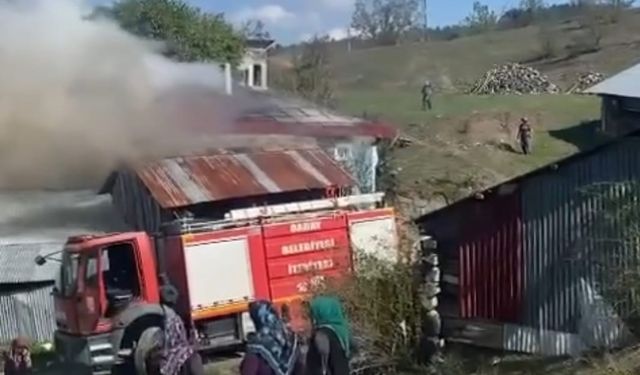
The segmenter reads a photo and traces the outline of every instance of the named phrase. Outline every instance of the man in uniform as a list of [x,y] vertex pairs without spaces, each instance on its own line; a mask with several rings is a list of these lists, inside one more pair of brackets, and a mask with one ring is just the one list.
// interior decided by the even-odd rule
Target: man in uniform
[[527,155],[531,153],[532,143],[532,129],[526,117],[523,117],[519,126],[518,131],[517,137],[521,147],[523,154]]
[[433,88],[431,83],[429,80],[425,80],[424,84],[423,84],[421,92],[422,94],[422,106],[423,110],[432,109],[432,101],[431,101],[433,93]]

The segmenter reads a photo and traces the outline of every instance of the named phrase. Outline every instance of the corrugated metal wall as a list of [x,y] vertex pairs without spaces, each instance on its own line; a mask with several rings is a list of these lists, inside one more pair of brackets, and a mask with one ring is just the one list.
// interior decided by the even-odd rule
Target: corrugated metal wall
[[485,205],[480,202],[471,209],[463,219],[462,230],[466,239],[458,247],[459,259],[460,317],[465,318],[479,318],[511,322],[517,321],[520,313],[522,276],[522,258],[520,210],[520,202],[518,192],[504,192],[497,193],[490,205]]
[[51,294],[53,283],[48,284],[22,284],[16,289],[8,290],[0,291],[0,343],[7,343],[19,335],[25,336],[38,342],[52,341],[55,329],[55,313],[53,301]]
[[481,199],[472,199],[456,205],[420,223],[423,231],[438,240],[438,251],[442,259],[443,281],[457,280],[455,297],[456,303],[457,317],[469,319],[475,318],[511,321],[515,322],[519,318],[521,302],[522,266],[522,234],[520,218],[520,197],[517,190],[501,189]]
[[521,183],[524,230],[525,281],[525,312],[522,318],[522,323],[538,328],[568,332],[577,332],[581,317],[580,302],[587,293],[581,285],[587,284],[600,293],[604,292],[601,287],[611,281],[605,277],[609,273],[625,269],[621,263],[637,257],[636,249],[615,240],[621,238],[619,217],[611,217],[613,207],[608,207],[609,203],[617,200],[632,201],[639,198],[636,191],[630,191],[626,197],[621,184],[640,180],[640,142],[634,139],[626,139],[617,145],[562,166],[557,170],[535,176]]
[[[629,306],[617,300],[614,309],[607,294],[609,287],[621,272],[640,263],[640,244],[622,242],[623,230],[635,219],[619,214],[612,215],[617,206],[640,201],[640,138],[628,137],[599,150],[572,158],[485,192],[484,199],[469,198],[417,221],[424,233],[437,239],[444,270],[448,263],[459,263],[458,285],[460,318],[489,318],[494,321],[532,327],[542,332],[557,332],[547,337],[538,337],[533,342],[551,341],[547,343],[560,352],[575,350],[576,344],[566,345],[552,338],[562,333],[577,334],[581,346],[615,346],[626,334],[619,317],[626,314]],[[505,348],[515,348],[513,340],[520,334],[505,337]],[[509,309],[502,308],[504,300],[514,303]],[[517,288],[499,289],[501,285],[521,285]]]

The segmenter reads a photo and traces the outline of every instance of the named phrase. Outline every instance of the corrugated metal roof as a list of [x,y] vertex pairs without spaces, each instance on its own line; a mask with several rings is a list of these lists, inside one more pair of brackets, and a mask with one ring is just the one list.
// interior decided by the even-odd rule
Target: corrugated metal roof
[[64,242],[52,242],[50,243],[35,243],[0,245],[0,284],[8,284],[51,281],[55,279],[60,267],[59,263],[55,261],[48,262],[41,266],[36,265],[34,261],[38,255],[44,256],[60,250],[64,247]]
[[182,157],[162,160],[136,169],[137,174],[160,205],[164,208],[176,208],[195,204],[229,199],[333,187],[351,187],[356,184],[352,177],[321,149],[299,150],[278,151]]
[[585,91],[585,93],[604,95],[610,95],[627,97],[640,98],[640,63],[627,69],[601,82]]
[[397,134],[397,128],[385,122],[341,115],[331,110],[298,98],[277,94],[271,91],[256,91],[236,86],[233,97],[194,90],[184,91],[161,98],[164,115],[182,128],[206,135],[235,134],[284,135],[292,135],[322,138],[346,138],[363,137],[393,139]]
[[76,190],[72,191],[0,191],[0,244],[57,242],[62,243],[71,235],[126,231],[126,226],[111,204],[111,196],[97,196],[95,192],[90,190]]
[[253,107],[246,111],[233,129],[235,132],[266,134],[285,134],[334,137],[351,137],[364,136],[386,138],[394,138],[397,134],[396,128],[389,124],[379,121],[373,121],[350,116],[341,115],[329,109],[324,108],[302,99],[277,94],[272,91],[252,93],[254,100],[261,104]]

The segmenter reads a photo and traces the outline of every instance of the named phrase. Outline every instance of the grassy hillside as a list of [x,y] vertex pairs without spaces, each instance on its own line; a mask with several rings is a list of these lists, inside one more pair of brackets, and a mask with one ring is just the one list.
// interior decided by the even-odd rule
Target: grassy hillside
[[[562,88],[571,87],[579,73],[595,71],[610,75],[636,63],[640,57],[640,13],[636,10],[627,13],[618,23],[602,25],[603,38],[597,53],[573,53],[576,41],[584,32],[575,21],[564,21],[544,28],[553,39],[554,56],[540,60],[542,48],[541,32],[538,26],[487,33],[453,40],[346,51],[343,43],[330,46],[330,60],[339,109],[350,114],[380,117],[397,124],[404,134],[413,141],[408,147],[394,150],[391,154],[400,194],[412,200],[420,199],[425,203],[412,215],[440,206],[478,189],[504,180],[602,142],[604,138],[595,131],[600,109],[598,98],[578,95],[507,96],[484,97],[464,95],[465,89],[495,64],[522,62],[539,69]],[[519,117],[528,116],[536,129],[534,154],[526,157],[518,153],[515,132]],[[434,110],[426,113],[420,110],[419,87],[426,77],[437,85]],[[273,59],[276,77],[289,67],[293,51],[289,50]]]
[[[417,214],[455,200],[475,190],[515,176],[601,142],[603,138],[596,130],[599,107],[597,98],[579,95],[473,96],[453,94],[440,95],[435,98],[433,111],[425,112],[420,109],[418,95],[401,89],[344,91],[340,96],[341,110],[356,115],[381,118],[392,121],[399,126],[402,132],[412,143],[406,147],[395,149],[391,154],[393,168],[397,174],[398,190],[403,197],[425,201],[425,207],[413,206],[418,210],[411,214]],[[520,155],[515,137],[519,119],[524,116],[529,118],[534,128],[534,153],[528,156]]]
[[426,77],[430,78],[444,90],[451,90],[472,82],[495,64],[507,62],[525,62],[547,73],[557,84],[571,84],[576,73],[593,70],[608,74],[614,73],[640,60],[640,13],[634,10],[630,12],[617,23],[602,26],[603,37],[600,50],[593,53],[573,55],[571,48],[584,30],[580,30],[576,22],[567,21],[546,27],[554,43],[554,56],[541,60],[542,46],[540,27],[536,26],[488,33],[446,41],[404,44],[396,46],[354,50],[350,53],[342,49],[332,49],[331,59],[335,82],[340,89],[365,89],[416,88]]

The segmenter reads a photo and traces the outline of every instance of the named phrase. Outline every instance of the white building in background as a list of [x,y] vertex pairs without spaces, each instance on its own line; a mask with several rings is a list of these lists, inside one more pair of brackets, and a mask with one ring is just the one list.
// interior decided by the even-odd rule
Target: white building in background
[[268,75],[267,71],[268,67],[268,52],[276,43],[272,40],[251,39],[247,41],[247,48],[244,56],[238,67],[241,79],[240,82],[244,86],[260,90],[264,90],[268,89]]

